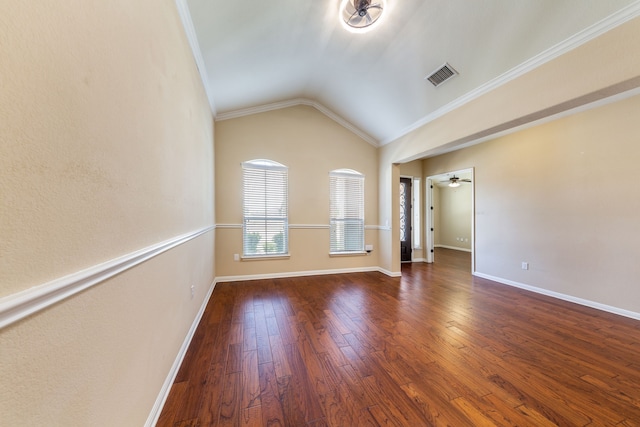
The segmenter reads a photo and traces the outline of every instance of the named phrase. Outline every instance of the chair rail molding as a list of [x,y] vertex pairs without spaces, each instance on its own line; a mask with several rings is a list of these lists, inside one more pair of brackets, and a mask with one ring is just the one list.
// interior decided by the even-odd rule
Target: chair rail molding
[[187,242],[213,230],[215,226],[207,226],[197,230],[184,234],[175,237],[117,258],[31,288],[0,298],[0,329],[5,327],[82,291],[98,284],[114,276],[175,247]]

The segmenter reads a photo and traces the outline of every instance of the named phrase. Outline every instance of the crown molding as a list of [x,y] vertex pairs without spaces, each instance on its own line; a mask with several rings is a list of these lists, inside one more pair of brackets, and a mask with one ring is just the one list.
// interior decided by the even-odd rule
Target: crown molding
[[577,33],[564,41],[557,44],[504,73],[460,97],[438,109],[407,127],[394,136],[381,141],[378,146],[384,146],[468,103],[521,76],[552,60],[557,58],[570,51],[639,16],[640,16],[640,0],[633,3],[591,26]]
[[175,2],[183,27],[193,55],[210,107],[213,116],[215,117],[216,111],[213,94],[210,86],[208,82],[208,74],[206,70],[204,59],[199,44],[189,9],[186,0],[175,0]]
[[379,147],[379,143],[372,137],[320,103],[306,98],[298,98],[267,104],[241,109],[219,114],[216,117],[215,121],[222,121],[260,113],[287,108],[300,105],[310,106],[314,108],[364,140],[375,147]]

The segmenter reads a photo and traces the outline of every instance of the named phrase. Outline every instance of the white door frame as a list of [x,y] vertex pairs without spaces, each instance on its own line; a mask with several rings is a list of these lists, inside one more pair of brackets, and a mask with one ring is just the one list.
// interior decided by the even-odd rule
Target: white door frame
[[426,256],[427,263],[434,263],[434,250],[435,246],[434,235],[434,226],[433,195],[433,184],[435,177],[445,174],[454,174],[471,173],[471,250],[471,273],[475,272],[475,172],[474,167],[460,170],[443,172],[439,174],[426,177],[425,182],[426,195],[425,200],[425,222],[426,240],[425,244]]

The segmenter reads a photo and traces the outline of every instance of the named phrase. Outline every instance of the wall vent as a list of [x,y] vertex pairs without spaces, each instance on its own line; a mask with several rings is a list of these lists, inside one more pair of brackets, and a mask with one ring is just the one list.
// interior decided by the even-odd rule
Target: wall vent
[[429,75],[424,78],[429,81],[436,87],[459,74],[450,64],[446,63],[445,64]]

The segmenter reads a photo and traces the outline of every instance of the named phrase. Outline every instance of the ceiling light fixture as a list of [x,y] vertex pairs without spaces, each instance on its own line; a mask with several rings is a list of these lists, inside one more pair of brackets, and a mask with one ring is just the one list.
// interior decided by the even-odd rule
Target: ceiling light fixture
[[374,3],[370,0],[343,0],[341,4],[339,18],[344,28],[355,33],[363,33],[368,31],[379,24],[386,4],[386,0],[378,0]]
[[455,181],[448,183],[449,188],[450,187],[455,188],[460,186],[461,184],[459,182]]

